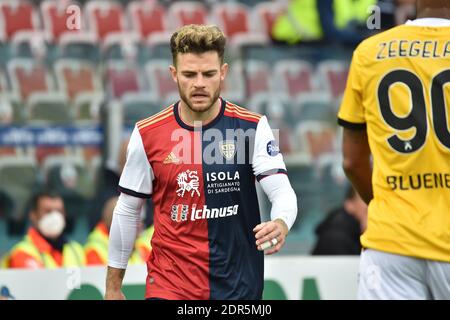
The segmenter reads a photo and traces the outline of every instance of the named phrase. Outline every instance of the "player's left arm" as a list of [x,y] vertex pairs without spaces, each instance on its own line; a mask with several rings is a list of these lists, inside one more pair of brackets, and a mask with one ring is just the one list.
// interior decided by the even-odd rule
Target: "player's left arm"
[[253,159],[253,167],[254,173],[263,190],[268,197],[272,205],[270,216],[271,220],[257,225],[253,230],[255,233],[256,243],[258,250],[266,250],[264,254],[272,254],[277,252],[281,249],[285,242],[286,237],[295,221],[297,214],[297,197],[289,181],[285,165],[277,143],[274,138],[273,134],[267,121],[266,117],[262,117],[258,124],[255,139],[255,145]]

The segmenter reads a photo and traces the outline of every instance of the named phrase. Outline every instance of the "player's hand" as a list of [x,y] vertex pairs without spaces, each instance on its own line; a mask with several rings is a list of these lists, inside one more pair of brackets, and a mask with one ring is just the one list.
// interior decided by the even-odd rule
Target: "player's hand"
[[113,290],[109,289],[111,290],[106,290],[105,295],[105,300],[126,300],[125,296],[121,290]]
[[273,221],[264,222],[256,226],[253,230],[256,234],[255,235],[257,248],[261,251],[266,250],[264,254],[269,255],[277,252],[281,249],[285,242],[285,239],[289,231],[287,225],[282,219],[276,219]]

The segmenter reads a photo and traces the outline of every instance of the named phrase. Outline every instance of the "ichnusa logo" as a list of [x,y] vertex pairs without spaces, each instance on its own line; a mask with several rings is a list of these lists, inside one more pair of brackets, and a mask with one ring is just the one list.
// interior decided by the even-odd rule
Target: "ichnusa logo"
[[188,214],[190,210],[190,221],[193,221],[207,219],[223,218],[225,217],[237,215],[238,211],[239,205],[234,205],[225,207],[215,208],[208,208],[207,204],[198,209],[195,203],[189,211],[189,205],[178,204],[176,205],[172,205],[171,219],[176,222],[186,221],[188,218]]
[[177,195],[183,198],[186,191],[191,193],[191,197],[193,197],[195,193],[199,196],[200,196],[199,187],[199,178],[197,172],[198,171],[193,171],[187,170],[178,174],[177,179],[178,187],[179,187],[176,191]]

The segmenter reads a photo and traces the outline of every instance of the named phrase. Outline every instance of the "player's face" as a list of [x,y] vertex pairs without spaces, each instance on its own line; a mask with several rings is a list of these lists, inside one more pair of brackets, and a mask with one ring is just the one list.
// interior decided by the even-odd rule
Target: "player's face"
[[222,65],[217,52],[213,51],[209,51],[201,54],[192,53],[178,54],[176,67],[172,66],[170,67],[173,79],[177,83],[181,100],[194,112],[204,112],[209,110],[219,98],[222,84],[225,78],[228,67],[227,63]]

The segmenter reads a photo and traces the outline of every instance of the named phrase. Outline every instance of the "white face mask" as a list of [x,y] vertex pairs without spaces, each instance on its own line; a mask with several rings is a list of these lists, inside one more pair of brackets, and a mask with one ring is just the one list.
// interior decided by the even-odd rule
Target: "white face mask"
[[53,211],[45,215],[39,220],[38,224],[38,228],[42,235],[48,238],[52,239],[56,238],[60,236],[65,226],[65,219],[62,213],[54,209]]

